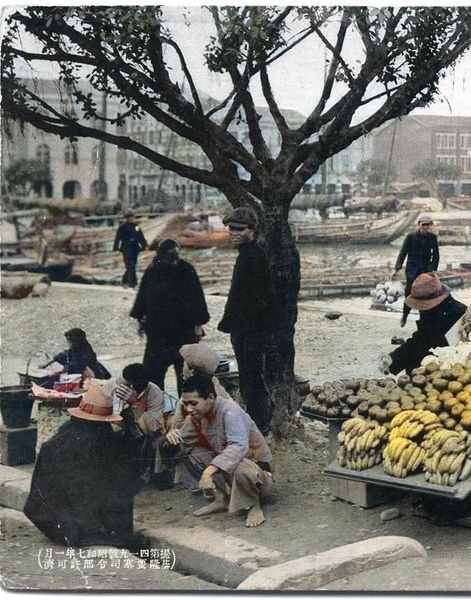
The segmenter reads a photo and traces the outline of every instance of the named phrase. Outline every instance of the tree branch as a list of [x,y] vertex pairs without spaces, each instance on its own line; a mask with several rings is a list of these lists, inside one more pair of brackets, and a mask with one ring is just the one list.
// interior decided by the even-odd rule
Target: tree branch
[[265,98],[269,107],[270,112],[282,137],[289,131],[289,127],[276,102],[274,97],[268,75],[267,70],[265,65],[261,65],[260,75],[261,79],[262,89]]

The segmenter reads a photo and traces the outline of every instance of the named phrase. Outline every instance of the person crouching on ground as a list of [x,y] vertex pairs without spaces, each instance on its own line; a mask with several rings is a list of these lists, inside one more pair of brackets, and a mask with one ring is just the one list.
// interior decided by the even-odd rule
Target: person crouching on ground
[[121,429],[123,436],[123,444],[129,455],[134,456],[136,471],[145,479],[152,478],[155,468],[155,456],[158,444],[164,432],[164,417],[163,413],[164,399],[162,390],[155,384],[150,381],[150,376],[147,369],[141,363],[133,363],[128,365],[123,369],[122,376],[104,383],[104,387],[108,395],[113,398],[113,410],[123,418],[122,423],[114,426],[115,430]]
[[42,445],[33,473],[30,492],[24,508],[25,515],[53,542],[67,546],[109,543],[122,543],[133,532],[133,497],[143,485],[131,462],[127,460],[120,438],[113,433],[111,424],[121,422],[122,416],[112,414],[112,401],[101,388],[94,388],[83,394],[79,407],[68,409],[70,418],[51,439]]
[[196,485],[204,492],[213,492],[214,500],[207,506],[195,512],[194,516],[201,516],[223,511],[231,513],[241,510],[246,510],[246,527],[254,527],[263,523],[265,519],[260,503],[260,497],[268,492],[272,483],[270,468],[272,454],[263,436],[249,415],[234,401],[217,396],[210,376],[196,374],[190,377],[184,382],[181,400],[187,415],[181,428],[168,433],[160,445],[163,462],[175,460],[182,465],[185,476],[183,482],[186,488],[193,489]]
[[405,304],[411,309],[418,309],[420,317],[417,323],[417,331],[401,345],[388,355],[383,356],[381,360],[381,368],[384,373],[391,373],[395,375],[405,369],[408,374],[416,367],[420,366],[422,360],[429,352],[432,347],[444,347],[449,345],[446,335],[453,326],[462,316],[466,310],[466,306],[452,297],[448,288],[443,285],[435,273],[423,273],[416,278],[412,285],[410,294],[405,299]]

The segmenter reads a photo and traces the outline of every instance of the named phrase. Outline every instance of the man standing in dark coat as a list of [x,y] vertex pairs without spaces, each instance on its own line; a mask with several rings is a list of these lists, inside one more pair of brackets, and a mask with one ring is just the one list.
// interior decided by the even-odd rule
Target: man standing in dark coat
[[135,469],[134,456],[126,456],[120,436],[112,432],[111,424],[122,420],[121,416],[112,414],[111,398],[96,390],[85,392],[79,407],[69,409],[71,419],[62,426],[53,438],[42,445],[33,474],[30,491],[24,510],[27,517],[53,542],[68,546],[108,543],[122,543],[133,532],[133,498],[143,483]]
[[276,325],[275,298],[267,255],[257,240],[258,219],[256,213],[248,207],[239,207],[222,221],[228,226],[232,244],[238,248],[239,254],[234,267],[231,286],[223,317],[218,326],[219,330],[230,334],[232,344],[238,364],[241,396],[245,403],[247,411],[263,435],[269,434],[272,411],[272,403],[266,383],[266,364],[271,335]]
[[[394,275],[400,271],[407,255],[407,261],[405,271],[406,279],[405,298],[409,295],[411,291],[412,284],[418,275],[429,272],[436,271],[439,263],[439,252],[437,236],[430,232],[430,228],[433,223],[432,219],[427,215],[421,215],[418,220],[418,229],[415,233],[410,233],[406,236],[396,262]],[[405,325],[409,313],[411,309],[404,302],[403,314],[401,320],[401,328]]]
[[134,214],[131,210],[125,213],[126,222],[120,225],[116,233],[114,244],[113,251],[119,251],[122,253],[125,266],[125,272],[122,278],[122,286],[134,288],[137,284],[136,268],[139,252],[147,248],[147,243],[142,231],[136,223]]
[[163,391],[166,371],[173,364],[177,379],[178,392],[180,395],[183,379],[183,360],[178,351],[182,345],[197,342],[203,335],[202,326],[210,320],[203,291],[197,274],[192,265],[179,257],[179,246],[173,239],[166,239],[159,244],[157,254],[150,266],[145,270],[130,316],[138,320],[147,337],[147,342],[143,362],[153,380]]

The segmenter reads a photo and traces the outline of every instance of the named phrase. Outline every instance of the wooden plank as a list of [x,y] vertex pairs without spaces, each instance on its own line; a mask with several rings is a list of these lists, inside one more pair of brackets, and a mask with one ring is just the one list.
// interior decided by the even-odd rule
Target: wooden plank
[[387,487],[397,488],[406,491],[447,497],[459,500],[465,499],[471,492],[471,480],[467,480],[459,483],[454,486],[444,486],[428,483],[425,479],[423,474],[411,475],[403,479],[395,478],[385,474],[381,465],[362,471],[355,471],[341,467],[334,461],[323,470],[325,474],[333,476],[377,485]]

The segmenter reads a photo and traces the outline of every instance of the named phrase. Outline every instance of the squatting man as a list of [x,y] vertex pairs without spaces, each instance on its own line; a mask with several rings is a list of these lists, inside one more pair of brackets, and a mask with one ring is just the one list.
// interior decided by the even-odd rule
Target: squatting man
[[212,379],[206,375],[196,374],[184,381],[181,401],[187,416],[179,429],[172,429],[161,442],[160,449],[163,460],[169,465],[176,461],[178,477],[183,485],[195,492],[200,491],[211,500],[210,504],[196,511],[195,517],[223,511],[233,513],[242,510],[246,511],[246,527],[255,527],[263,523],[265,519],[260,503],[260,498],[266,495],[272,484],[270,465],[272,454],[263,436],[249,415],[233,400],[216,395]]

